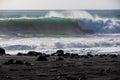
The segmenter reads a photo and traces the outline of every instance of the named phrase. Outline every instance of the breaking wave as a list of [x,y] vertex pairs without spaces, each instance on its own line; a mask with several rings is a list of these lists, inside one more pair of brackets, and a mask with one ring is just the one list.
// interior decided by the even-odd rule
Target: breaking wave
[[55,11],[49,11],[49,12],[44,15],[45,16],[35,17],[30,17],[24,16],[17,18],[0,18],[0,29],[1,29],[0,33],[6,34],[25,35],[30,34],[34,36],[37,35],[43,36],[43,35],[47,36],[48,35],[80,35],[82,33],[120,33],[120,19],[116,18],[114,18],[102,17],[98,15],[94,15],[86,11],[63,11],[59,12]]

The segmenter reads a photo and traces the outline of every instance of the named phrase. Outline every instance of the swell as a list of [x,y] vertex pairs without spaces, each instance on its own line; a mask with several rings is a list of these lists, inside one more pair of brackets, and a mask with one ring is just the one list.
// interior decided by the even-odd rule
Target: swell
[[77,19],[61,18],[53,17],[49,17],[51,18],[46,18],[30,19],[16,19],[0,20],[0,32],[4,34],[18,35],[16,34],[22,35],[22,34],[24,35],[29,34],[34,35],[34,34],[42,36],[42,35],[46,36],[51,35],[81,35],[79,34],[83,32],[82,31],[78,23],[78,20]]

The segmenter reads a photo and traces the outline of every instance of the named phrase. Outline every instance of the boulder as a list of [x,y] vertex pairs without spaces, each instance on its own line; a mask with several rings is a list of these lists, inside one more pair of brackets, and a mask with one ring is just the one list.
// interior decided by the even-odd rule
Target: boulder
[[1,48],[0,49],[0,55],[5,55],[6,53],[5,54],[5,49]]
[[110,57],[113,58],[117,58],[117,55],[113,54],[111,54]]
[[57,50],[56,52],[57,56],[64,56],[64,51],[62,50]]

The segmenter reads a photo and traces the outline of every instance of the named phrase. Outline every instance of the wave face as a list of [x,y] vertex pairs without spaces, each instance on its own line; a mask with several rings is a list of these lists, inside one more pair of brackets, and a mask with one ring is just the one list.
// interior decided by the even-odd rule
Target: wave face
[[19,18],[20,19],[1,20],[0,23],[0,27],[1,33],[4,33],[5,35],[5,33],[13,35],[22,36],[22,35],[26,36],[24,35],[40,36],[47,36],[62,35],[80,35],[81,31],[77,21],[75,20],[64,18],[51,17],[49,18],[40,18],[36,19],[38,18],[26,19],[27,18],[23,19]]
[[107,10],[109,11],[103,10],[102,11],[94,10],[79,11],[73,10],[64,10],[58,11],[60,10],[48,11],[31,11],[27,10],[29,11],[1,11],[0,14],[0,34],[9,35],[22,36],[26,37],[24,36],[54,36],[58,35],[67,36],[77,36],[83,33],[120,33],[120,14],[119,16],[120,10]]

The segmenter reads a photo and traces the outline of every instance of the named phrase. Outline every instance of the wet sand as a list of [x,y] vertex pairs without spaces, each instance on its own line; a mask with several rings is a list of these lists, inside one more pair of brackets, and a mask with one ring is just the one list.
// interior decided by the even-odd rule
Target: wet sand
[[[35,56],[0,56],[0,80],[120,80],[120,56],[116,57],[118,58],[114,58],[107,56],[105,57],[95,56],[87,58],[77,57],[64,57],[64,60],[58,61],[56,61],[57,56],[53,56],[47,57],[48,61],[36,61],[37,57]],[[4,63],[11,59],[14,59],[24,61],[22,62],[27,62],[31,63],[31,65],[17,64],[13,64],[5,65]]]

